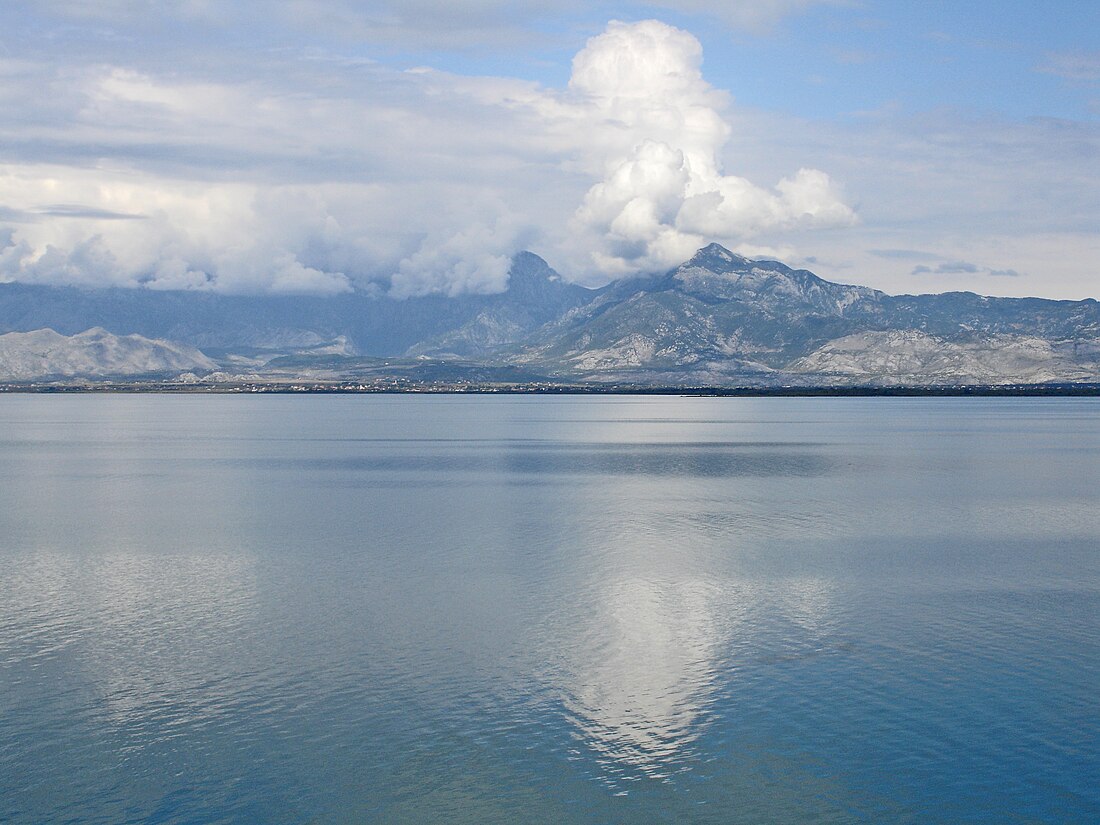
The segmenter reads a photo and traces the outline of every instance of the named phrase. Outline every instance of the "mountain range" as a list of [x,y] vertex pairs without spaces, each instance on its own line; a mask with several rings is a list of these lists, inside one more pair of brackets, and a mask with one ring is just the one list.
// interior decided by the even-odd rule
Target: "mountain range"
[[[513,382],[517,381],[682,386],[1031,384],[1100,381],[1100,305],[1095,300],[1065,301],[984,297],[969,293],[892,296],[867,287],[837,284],[775,261],[747,259],[713,243],[668,272],[617,281],[597,290],[569,283],[532,252],[514,256],[507,291],[492,295],[432,296],[398,299],[357,292],[334,296],[236,296],[208,292],[78,288],[14,283],[0,284],[0,380],[38,380],[70,376],[216,374],[222,380],[379,378],[398,375],[410,381]],[[46,335],[69,341],[66,359],[31,357]],[[129,358],[106,358],[105,335],[126,340]]]

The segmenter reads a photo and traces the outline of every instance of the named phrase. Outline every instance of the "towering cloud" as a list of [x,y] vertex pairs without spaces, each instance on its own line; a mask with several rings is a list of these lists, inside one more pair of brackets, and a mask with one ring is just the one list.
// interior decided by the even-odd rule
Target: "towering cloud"
[[603,179],[588,191],[574,221],[587,237],[596,267],[611,274],[658,268],[686,258],[709,237],[737,244],[767,230],[800,227],[833,227],[854,224],[856,214],[840,200],[825,172],[803,168],[770,191],[721,171],[718,158],[731,133],[721,114],[726,97],[709,85],[701,75],[702,48],[696,38],[685,32],[653,20],[633,24],[613,23],[575,57],[570,87],[592,111],[595,128],[604,134],[586,148],[597,153],[604,165]]

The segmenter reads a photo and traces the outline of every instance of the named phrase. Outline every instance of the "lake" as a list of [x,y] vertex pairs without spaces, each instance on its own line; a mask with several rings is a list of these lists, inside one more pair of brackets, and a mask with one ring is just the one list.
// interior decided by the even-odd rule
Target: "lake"
[[1100,398],[711,398],[579,396],[470,396],[0,395],[0,822],[416,822],[1100,822]]

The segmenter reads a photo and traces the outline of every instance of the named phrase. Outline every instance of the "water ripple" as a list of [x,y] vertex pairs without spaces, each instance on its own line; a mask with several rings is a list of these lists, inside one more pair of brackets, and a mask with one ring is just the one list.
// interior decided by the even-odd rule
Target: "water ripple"
[[1100,767],[1100,511],[1100,420],[1093,405],[1035,401],[800,399],[0,398],[0,822],[609,822],[1098,821]]

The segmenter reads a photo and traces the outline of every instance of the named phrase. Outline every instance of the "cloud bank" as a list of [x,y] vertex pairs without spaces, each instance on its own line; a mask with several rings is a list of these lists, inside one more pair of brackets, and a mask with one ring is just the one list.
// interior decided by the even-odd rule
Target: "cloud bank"
[[[0,277],[6,280],[238,292],[335,293],[357,287],[388,290],[396,296],[498,291],[506,285],[508,257],[532,245],[567,272],[592,283],[676,264],[708,239],[738,245],[768,231],[849,226],[856,218],[824,171],[800,168],[770,189],[725,172],[720,157],[730,136],[727,95],[709,84],[701,73],[702,47],[692,34],[654,20],[633,23],[613,22],[576,55],[568,87],[555,89],[509,78],[465,77],[425,69],[402,72],[318,53],[266,54],[262,65],[230,71],[223,78],[94,63],[66,66],[22,60],[0,65],[0,75],[18,79],[0,99],[6,122],[0,134],[10,148],[0,156]],[[101,14],[128,7],[121,2],[101,7]],[[189,5],[199,18],[206,6]]]
[[[400,295],[500,290],[508,256],[524,247],[544,256],[567,277],[590,284],[679,261],[702,241],[718,240],[750,256],[772,256],[830,278],[902,293],[942,288],[1067,298],[1096,296],[1100,199],[1100,128],[1095,119],[1095,48],[1084,40],[1040,38],[1018,62],[1016,77],[1085,102],[1081,118],[1039,99],[1025,115],[990,98],[979,112],[959,100],[914,99],[896,79],[868,77],[867,94],[847,95],[855,82],[825,53],[845,45],[866,15],[850,2],[663,0],[633,4],[631,12],[665,10],[705,38],[708,64],[694,36],[656,22],[603,25],[623,4],[561,0],[524,6],[499,0],[356,3],[349,0],[246,0],[242,3],[43,0],[6,9],[0,40],[0,279],[249,292],[333,292],[357,288]],[[873,35],[902,47],[923,36],[887,13]],[[852,98],[859,110],[811,115],[806,93],[836,109]],[[918,72],[926,50],[922,40],[894,69]],[[540,83],[508,76],[471,76],[471,64],[484,74],[539,76]],[[938,274],[940,264],[975,264]],[[408,68],[425,62],[452,69]]]

